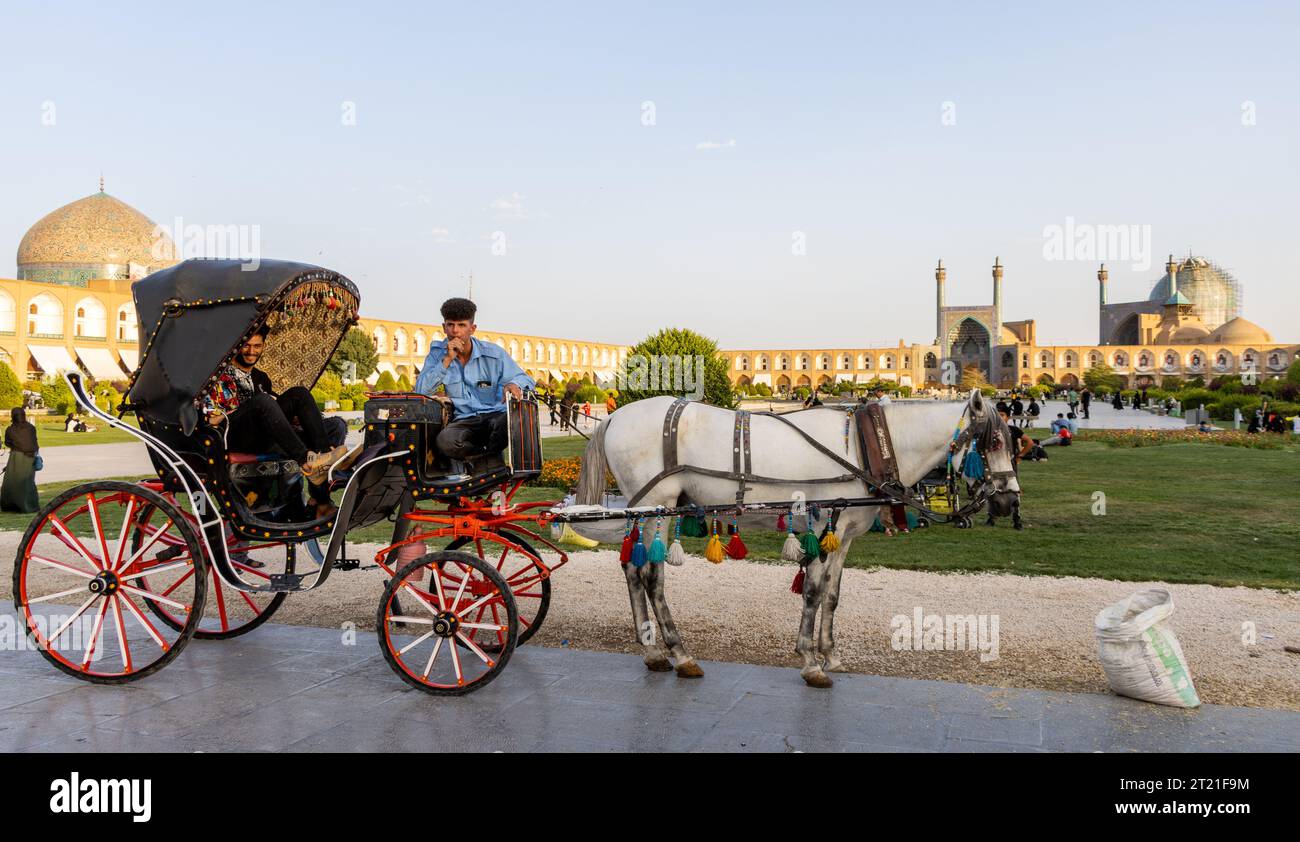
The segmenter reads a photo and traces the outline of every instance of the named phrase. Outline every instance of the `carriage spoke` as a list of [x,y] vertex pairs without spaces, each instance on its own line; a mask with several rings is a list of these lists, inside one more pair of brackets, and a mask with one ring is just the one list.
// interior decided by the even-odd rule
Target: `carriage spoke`
[[61,542],[82,556],[92,567],[97,572],[104,570],[103,566],[89,552],[57,516],[51,515],[48,520],[63,534],[57,536]]
[[[463,685],[464,681],[462,669],[458,651],[458,647],[453,644],[448,646],[450,651],[454,669],[458,685]],[[457,637],[461,638],[462,636],[458,634]]]
[[[447,606],[442,581],[442,571],[441,566],[430,566],[430,574],[434,581],[440,610],[446,610]],[[432,610],[432,606],[427,606]]]
[[136,498],[133,496],[128,499],[125,514],[119,536],[118,546],[111,569],[115,571],[126,568],[121,564],[123,555],[127,542],[127,534],[136,503]]
[[126,585],[122,585],[121,590],[135,594],[182,610],[189,611],[190,606],[170,599],[161,595],[157,594],[135,587]]
[[225,604],[224,589],[214,566],[212,569],[212,573],[215,585],[214,587],[221,629],[223,632],[229,630],[229,624]]
[[470,576],[470,572],[467,568],[461,576],[460,583],[453,601],[449,610],[456,613],[466,586]]
[[155,567],[148,568],[128,575],[119,576],[120,581],[124,582],[133,580],[148,575],[155,575],[175,569],[186,567],[192,568],[192,562],[188,561],[177,562],[165,564]]
[[89,579],[95,578],[94,574],[79,570],[57,561],[34,555],[30,555],[29,560],[58,569],[62,571],[82,578]]
[[270,576],[256,568],[252,567],[245,563],[232,561],[232,566],[238,570],[242,571],[266,580],[270,581]]
[[128,644],[125,633],[125,626],[118,596],[114,594],[113,599],[114,618],[124,670],[124,672],[128,673],[132,672],[132,663]]
[[476,623],[465,623],[463,622],[459,624],[459,628],[464,628],[488,630],[501,631],[506,630],[505,626],[498,624]]
[[163,596],[168,596],[178,587],[191,577],[194,573],[194,569],[192,565],[190,565],[190,569],[166,590],[163,592]]
[[[427,662],[421,677],[427,680],[438,654],[443,644],[444,638],[439,637],[436,642],[430,657]],[[454,653],[455,646],[450,647]]]
[[98,502],[93,493],[88,493],[87,497],[89,501],[89,512],[94,530],[98,539],[102,556],[104,569],[115,569],[108,562],[110,555],[107,545],[107,541],[99,513]]
[[119,597],[133,616],[160,647],[165,652],[170,649],[169,645],[164,641],[155,628],[148,620],[130,600],[119,595]]
[[88,666],[92,658],[102,631],[103,623],[108,607],[108,599],[105,599],[100,608],[93,627],[89,644],[86,648],[81,664],[83,671],[88,669]]
[[[122,569],[128,568],[149,551],[175,523],[169,518],[165,526],[155,531],[148,543],[142,545],[140,549],[133,553],[131,557],[122,567]],[[182,539],[176,539],[175,543],[171,543],[172,546],[185,544]],[[149,531],[147,526],[141,526],[145,531]],[[165,540],[164,543],[170,543]]]
[[403,654],[419,645],[430,637],[434,635],[435,631],[431,630],[429,632],[416,639],[398,651],[399,655]]
[[394,615],[389,618],[389,622],[398,623],[428,625],[432,625],[434,621],[432,618],[417,617],[402,615]]
[[241,591],[237,591],[248,605],[256,614],[260,614],[264,610],[254,602],[247,592]]
[[402,581],[402,588],[408,591],[415,596],[418,601],[432,613],[436,615],[438,611],[424,596],[415,586],[408,581]]
[[27,604],[30,605],[52,600],[77,593],[84,593],[87,589],[83,586],[62,591],[49,595],[27,600]]
[[[458,632],[456,635],[457,639],[463,643],[489,667],[494,666],[494,661],[487,656],[480,647],[465,635]],[[459,679],[459,663],[457,663],[458,681]]]
[[[505,636],[504,634],[505,626],[500,626],[497,631],[498,644],[504,648],[505,642]],[[500,625],[500,619],[496,603],[492,603],[491,607],[494,621]]]
[[53,646],[56,640],[75,622],[98,597],[98,595],[93,595],[88,599],[53,633],[51,635],[48,641],[48,645]]

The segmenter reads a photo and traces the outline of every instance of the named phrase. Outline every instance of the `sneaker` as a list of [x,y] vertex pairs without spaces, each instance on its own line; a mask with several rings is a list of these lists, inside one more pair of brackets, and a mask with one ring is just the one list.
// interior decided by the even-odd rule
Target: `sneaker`
[[341,445],[323,453],[309,452],[307,462],[302,465],[302,473],[311,483],[317,483],[325,479],[332,465],[341,460],[348,453],[348,449]]

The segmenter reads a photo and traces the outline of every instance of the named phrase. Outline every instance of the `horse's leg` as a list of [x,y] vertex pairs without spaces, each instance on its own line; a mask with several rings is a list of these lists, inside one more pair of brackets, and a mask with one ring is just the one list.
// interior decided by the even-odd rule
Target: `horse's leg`
[[633,617],[635,637],[644,649],[644,662],[651,671],[667,671],[673,669],[657,639],[654,624],[649,618],[646,595],[638,569],[630,564],[624,564],[624,572],[628,587]]
[[640,570],[648,592],[649,600],[659,626],[662,646],[668,650],[676,661],[676,670],[679,677],[693,678],[702,677],[705,673],[692,656],[685,650],[666,601],[663,564],[649,563]]
[[798,640],[795,651],[803,660],[801,676],[809,686],[820,688],[829,688],[833,683],[816,660],[813,643],[817,612],[821,604],[825,590],[829,558],[823,561],[820,557],[809,562],[805,570],[802,613]]
[[825,672],[843,672],[847,671],[835,653],[833,630],[834,613],[837,607],[844,563],[851,539],[842,542],[841,547],[827,557],[828,566],[826,587],[821,606],[822,610],[818,641],[818,650],[825,660],[824,668]]

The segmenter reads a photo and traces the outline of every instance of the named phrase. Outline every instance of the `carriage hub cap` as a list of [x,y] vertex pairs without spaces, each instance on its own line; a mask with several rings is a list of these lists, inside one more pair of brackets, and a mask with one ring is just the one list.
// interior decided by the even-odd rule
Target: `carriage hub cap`
[[438,612],[435,618],[433,626],[434,632],[442,637],[452,637],[458,631],[459,625],[459,621],[455,614],[448,611]]
[[102,571],[88,582],[88,589],[91,593],[101,595],[111,594],[117,591],[120,586],[120,582],[117,576],[113,573],[109,571]]

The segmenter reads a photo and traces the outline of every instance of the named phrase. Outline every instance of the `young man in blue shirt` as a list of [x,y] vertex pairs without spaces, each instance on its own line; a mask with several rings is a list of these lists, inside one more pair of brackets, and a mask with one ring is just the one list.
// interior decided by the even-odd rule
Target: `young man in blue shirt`
[[441,385],[454,406],[454,418],[437,436],[437,445],[442,452],[454,459],[465,461],[488,457],[476,466],[478,471],[500,467],[499,455],[507,443],[505,394],[520,398],[524,388],[535,388],[535,383],[499,345],[474,339],[476,305],[468,299],[452,298],[443,303],[441,310],[445,340],[433,341],[414,388],[416,392],[431,396]]

